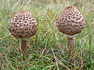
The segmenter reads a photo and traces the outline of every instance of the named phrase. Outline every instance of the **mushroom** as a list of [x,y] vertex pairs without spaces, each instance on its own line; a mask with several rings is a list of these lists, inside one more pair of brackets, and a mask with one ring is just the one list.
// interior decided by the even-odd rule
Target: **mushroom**
[[10,23],[8,27],[9,30],[11,34],[12,35],[16,38],[21,40],[21,46],[22,54],[25,54],[26,53],[28,48],[27,43],[27,39],[31,37],[36,34],[38,27],[37,21],[36,20],[33,16],[31,12],[23,10],[24,11],[20,11],[16,13],[10,22]]
[[81,32],[85,26],[86,24],[86,22],[83,16],[78,9],[73,6],[69,6],[65,8],[64,9],[60,14],[57,20],[57,21],[56,25],[59,31],[63,33],[67,36],[67,42],[69,54],[71,57],[75,51],[74,43],[74,39],[73,39],[76,34],[81,33]]

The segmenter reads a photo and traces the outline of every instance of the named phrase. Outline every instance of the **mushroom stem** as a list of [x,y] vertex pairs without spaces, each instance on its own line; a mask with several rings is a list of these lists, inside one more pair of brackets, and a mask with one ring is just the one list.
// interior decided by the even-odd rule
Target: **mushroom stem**
[[69,51],[68,54],[69,52],[69,57],[71,57],[70,60],[71,65],[74,61],[73,59],[76,52],[75,50],[74,41],[73,37],[67,37],[68,50]]
[[21,42],[21,46],[22,54],[26,54],[28,48],[27,41],[28,40],[22,40]]
[[72,54],[73,56],[73,54],[75,50],[74,44],[74,40],[73,37],[67,37],[68,49],[70,57]]

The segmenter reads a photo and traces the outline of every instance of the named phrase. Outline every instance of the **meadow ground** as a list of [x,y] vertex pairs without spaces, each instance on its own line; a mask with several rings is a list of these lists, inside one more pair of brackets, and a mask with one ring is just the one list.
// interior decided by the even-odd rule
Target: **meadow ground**
[[[72,65],[74,65],[75,70],[94,70],[94,31],[94,0],[34,0],[36,1],[30,0],[0,0],[0,70],[58,70],[57,68],[58,66],[59,70],[71,70]],[[77,7],[83,15],[85,18],[87,22],[87,27],[78,35],[76,35],[75,40],[75,45],[76,53],[74,59],[74,63],[72,64],[70,64],[68,56],[68,49],[66,41],[66,36],[58,31],[56,25],[56,21],[58,14],[67,6],[71,6],[69,5],[73,5]],[[21,58],[21,53],[20,49],[19,40],[18,40],[12,36],[8,30],[8,25],[11,19],[16,12],[22,10],[27,10],[33,13],[38,23],[38,29],[37,34],[29,39],[28,42],[29,49],[25,58],[25,60],[24,62],[22,56]],[[54,55],[52,54],[55,54],[55,56],[57,59],[57,65],[56,62],[54,60]]]

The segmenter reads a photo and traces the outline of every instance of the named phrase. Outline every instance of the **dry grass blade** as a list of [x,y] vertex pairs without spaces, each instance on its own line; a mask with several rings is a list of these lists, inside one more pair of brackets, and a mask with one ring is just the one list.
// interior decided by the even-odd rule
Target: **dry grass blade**
[[57,69],[58,70],[59,70],[57,59],[54,52],[52,46],[51,48],[52,52],[56,63]]

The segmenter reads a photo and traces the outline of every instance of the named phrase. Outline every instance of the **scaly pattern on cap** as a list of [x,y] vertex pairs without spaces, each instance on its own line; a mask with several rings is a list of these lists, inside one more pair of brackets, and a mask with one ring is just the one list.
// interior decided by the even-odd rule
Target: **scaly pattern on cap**
[[8,28],[11,34],[16,38],[28,38],[36,34],[38,27],[38,25],[36,20],[33,16],[31,12],[27,11],[19,11],[21,12],[17,12],[12,19],[10,23]]
[[59,16],[56,24],[59,31],[67,35],[73,36],[74,35],[81,32],[84,27],[85,27],[86,23],[85,19],[84,18],[81,13],[80,13],[78,9],[77,9],[73,6],[69,6],[67,7],[61,12]]

